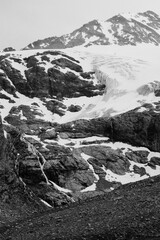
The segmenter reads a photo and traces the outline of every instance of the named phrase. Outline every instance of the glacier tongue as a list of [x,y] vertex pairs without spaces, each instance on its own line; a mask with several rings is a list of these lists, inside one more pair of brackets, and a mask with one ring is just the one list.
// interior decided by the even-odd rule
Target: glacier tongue
[[67,49],[65,51],[70,53],[79,58],[82,63],[87,60],[87,67],[91,67],[95,73],[97,80],[101,82],[106,84],[106,90],[104,94],[101,98],[93,100],[95,98],[89,98],[86,106],[82,109],[80,113],[74,115],[71,120],[83,118],[89,119],[90,118],[106,116],[111,116],[128,111],[132,109],[140,106],[145,103],[153,103],[158,100],[158,97],[155,97],[154,91],[158,84],[159,86],[160,73],[160,69],[158,63],[160,59],[160,48],[156,46],[148,45],[142,44],[144,45],[138,46],[92,46],[85,49],[80,47],[73,50]]

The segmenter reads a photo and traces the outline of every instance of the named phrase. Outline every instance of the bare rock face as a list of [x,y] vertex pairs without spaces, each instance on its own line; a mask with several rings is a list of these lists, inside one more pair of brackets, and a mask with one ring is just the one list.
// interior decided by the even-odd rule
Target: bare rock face
[[67,68],[66,67],[71,69],[72,70],[76,71],[77,72],[83,72],[83,70],[81,66],[76,63],[74,63],[71,61],[65,58],[61,58],[57,60],[54,60],[50,63],[55,64],[63,68]]
[[147,151],[140,150],[142,151],[130,151],[125,154],[125,155],[128,159],[137,163],[141,163],[144,164],[148,162],[147,156],[148,158],[149,152]]
[[5,90],[7,93],[11,94],[15,94],[16,89],[12,83],[11,85],[11,83],[7,76],[5,72],[1,70],[0,75],[0,84],[1,88]]
[[[36,54],[27,58],[17,59],[19,58],[5,56],[1,59],[0,64],[0,68],[4,71],[0,73],[0,84],[4,90],[5,90],[9,93],[14,94],[16,90],[22,94],[31,97],[54,97],[58,99],[63,99],[64,97],[85,96],[95,96],[103,93],[105,86],[100,84],[95,86],[92,81],[88,81],[94,73],[90,72],[88,73],[84,73],[84,79],[81,78],[83,76],[83,68],[79,65],[77,60],[60,52],[49,52],[39,53]],[[19,69],[14,68],[12,62],[21,65],[25,69],[23,74]],[[57,56],[61,55],[61,57],[52,60],[46,55],[53,56]],[[64,74],[63,72],[64,68],[68,70]],[[50,67],[46,70],[47,62]],[[80,77],[79,73],[82,73],[81,77]],[[39,59],[41,56],[41,62]]]
[[[50,206],[54,207],[59,204],[59,200],[61,203],[61,196],[63,199],[63,204],[67,204],[72,201],[71,200],[67,195],[65,196],[56,189],[54,185],[49,182],[49,180],[45,174],[43,170],[43,165],[45,164],[45,160],[42,154],[29,142],[22,137],[21,133],[14,128],[13,127],[11,128],[7,127],[8,132],[11,137],[11,141],[14,142],[14,148],[17,154],[17,158],[14,163],[13,159],[11,160],[15,167],[17,181],[19,181],[19,179],[23,179],[24,184],[32,190],[29,191],[33,191],[34,194],[43,200],[45,199],[49,199],[50,194],[52,196],[51,199],[53,198],[54,194],[57,196],[57,200],[58,202],[56,204],[56,199],[53,200],[54,204]],[[44,192],[44,188],[45,188],[49,189]],[[45,195],[46,193],[46,197],[44,197]],[[37,194],[38,191],[38,196]]]
[[46,106],[48,110],[52,112],[53,114],[57,114],[61,116],[62,116],[66,113],[63,111],[67,108],[66,107],[61,101],[55,100],[50,100],[46,102]]
[[81,148],[82,152],[92,157],[93,158],[89,161],[92,163],[102,168],[103,166],[110,170],[114,173],[121,175],[122,175],[129,171],[129,168],[130,164],[127,159],[124,156],[120,150],[114,150],[108,147],[100,146],[91,146],[89,147],[85,147]]
[[149,162],[148,164],[151,168],[155,169],[156,167],[157,166],[155,165],[160,166],[160,158],[156,157],[152,157]]
[[12,47],[6,47],[8,48],[4,48],[3,51],[4,52],[17,51]]
[[[82,137],[86,137],[94,135],[105,135],[106,118],[96,118],[91,120],[81,119],[76,121],[70,122],[64,124],[58,125],[56,126],[56,130],[60,132],[66,132],[70,135],[74,134],[78,136],[80,133]],[[74,131],[72,126],[72,125],[74,125]]]
[[0,226],[2,226],[3,222],[8,223],[27,216],[40,211],[45,211],[47,208],[37,197],[24,183],[22,179],[20,178],[19,173],[19,155],[12,141],[12,136],[4,130],[2,123],[0,118],[0,139],[1,137],[0,146],[0,200],[1,218],[0,216],[1,221]]
[[3,59],[0,63],[0,68],[4,71],[7,76],[11,81],[12,85],[12,89],[13,87],[21,93],[24,94],[30,94],[31,89],[30,88],[27,82],[21,74],[22,73],[18,70],[12,67],[12,65],[10,61],[7,58]]
[[24,133],[32,135],[37,134],[37,135],[40,134],[42,135],[42,129],[44,130],[43,132],[49,128],[51,128],[51,126],[50,122],[39,119],[39,117],[43,116],[42,114],[37,107],[33,105],[33,106],[24,105],[20,105],[17,107],[15,106],[11,108],[8,115],[5,118],[6,121],[10,124],[17,127],[19,129]]
[[[81,151],[75,150],[71,151],[69,148],[59,147],[60,148],[58,152],[58,154],[55,152],[49,154],[52,154],[52,159],[54,160],[47,160],[44,166],[44,171],[49,179],[55,182],[61,186],[62,187],[69,189],[73,191],[77,191],[82,189],[90,185],[94,182],[95,178],[92,173],[89,169],[89,167],[86,161],[81,157],[80,152]],[[50,147],[50,150],[53,151],[53,148]],[[57,150],[56,147],[55,145],[55,150]]]
[[160,151],[160,128],[159,124],[160,116],[159,114],[151,110],[149,111],[139,112],[135,109],[110,119],[106,121],[105,134],[105,135],[110,137],[112,140],[116,141],[120,141],[130,143],[136,145],[148,147],[150,149],[154,151]]

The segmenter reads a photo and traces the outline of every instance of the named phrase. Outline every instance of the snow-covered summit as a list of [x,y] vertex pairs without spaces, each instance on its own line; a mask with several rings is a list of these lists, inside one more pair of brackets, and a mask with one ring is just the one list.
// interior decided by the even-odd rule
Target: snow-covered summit
[[80,28],[75,30],[71,33],[63,35],[59,37],[51,37],[41,40],[36,41],[28,45],[25,49],[58,49],[71,48],[75,47],[80,46],[88,47],[94,45],[109,45],[113,44],[120,45],[136,45],[142,43],[150,43],[156,45],[160,45],[160,17],[155,13],[151,11],[145,11],[147,12],[133,14],[131,13],[124,13],[116,15],[104,21],[96,19],[85,24]]

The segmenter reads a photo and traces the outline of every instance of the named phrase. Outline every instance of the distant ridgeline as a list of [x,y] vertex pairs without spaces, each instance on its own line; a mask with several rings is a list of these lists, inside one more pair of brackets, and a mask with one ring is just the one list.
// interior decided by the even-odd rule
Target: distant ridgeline
[[85,24],[79,29],[75,30],[71,33],[63,35],[60,37],[51,37],[36,41],[28,45],[23,49],[57,49],[72,48],[78,46],[82,46],[86,47],[96,45],[109,45],[113,44],[120,45],[136,45],[142,43],[150,43],[156,45],[160,45],[160,17],[155,13],[151,11],[146,11],[146,12],[134,14],[119,14],[105,21],[94,20],[90,22]]

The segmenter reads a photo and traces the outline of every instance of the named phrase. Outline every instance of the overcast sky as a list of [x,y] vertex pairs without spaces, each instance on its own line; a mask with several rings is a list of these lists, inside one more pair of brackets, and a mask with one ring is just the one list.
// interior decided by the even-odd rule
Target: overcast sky
[[160,14],[160,0],[0,0],[0,50],[6,47],[11,46],[17,49],[23,48],[30,43],[36,40],[41,39],[48,37],[55,36],[59,36],[63,34],[68,33],[80,27],[84,24],[94,19],[102,19],[106,20],[110,17],[116,14],[123,12],[142,12],[147,10],[151,10],[156,12],[156,13]]

